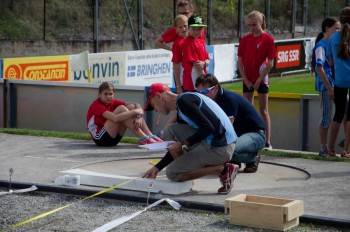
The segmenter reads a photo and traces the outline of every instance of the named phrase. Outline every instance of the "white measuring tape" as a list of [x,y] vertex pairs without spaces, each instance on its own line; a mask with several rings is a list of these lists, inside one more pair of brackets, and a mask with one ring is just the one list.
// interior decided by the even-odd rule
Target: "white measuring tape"
[[34,185],[29,188],[22,189],[18,190],[14,190],[10,189],[9,191],[5,192],[0,192],[0,196],[3,195],[13,194],[20,193],[28,192],[37,190],[38,188]]
[[157,201],[140,211],[134,213],[130,215],[124,216],[107,223],[104,225],[92,231],[93,232],[105,232],[110,230],[130,220],[139,215],[147,210],[152,208],[156,206],[164,201],[168,202],[174,209],[179,210],[181,206],[179,203],[168,198],[164,198]]

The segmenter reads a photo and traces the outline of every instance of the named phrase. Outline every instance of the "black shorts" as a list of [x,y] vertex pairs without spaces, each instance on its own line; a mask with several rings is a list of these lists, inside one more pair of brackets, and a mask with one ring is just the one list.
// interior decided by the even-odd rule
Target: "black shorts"
[[[269,93],[269,86],[264,84],[260,84],[259,89],[257,91],[258,93],[265,94]],[[248,89],[248,88],[244,83],[243,86],[243,93],[248,92],[254,92],[254,88],[250,89]]]
[[119,143],[122,138],[122,136],[118,133],[115,138],[112,138],[107,131],[104,128],[100,131],[104,131],[102,133],[104,134],[100,135],[99,139],[93,139],[96,145],[104,147],[115,146]]

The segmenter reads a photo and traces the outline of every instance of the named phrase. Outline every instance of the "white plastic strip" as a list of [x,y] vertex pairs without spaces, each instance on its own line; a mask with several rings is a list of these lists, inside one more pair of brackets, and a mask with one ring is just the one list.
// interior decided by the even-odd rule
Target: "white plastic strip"
[[22,193],[27,192],[34,191],[38,189],[34,184],[33,186],[32,186],[29,188],[17,190],[10,190],[7,192],[0,192],[0,196],[3,195],[5,195],[17,193]]
[[130,220],[147,210],[152,208],[161,203],[164,201],[167,201],[174,209],[179,210],[181,206],[179,203],[168,198],[164,198],[155,202],[142,210],[127,216],[124,216],[107,223],[100,227],[92,231],[93,232],[106,232],[126,222]]

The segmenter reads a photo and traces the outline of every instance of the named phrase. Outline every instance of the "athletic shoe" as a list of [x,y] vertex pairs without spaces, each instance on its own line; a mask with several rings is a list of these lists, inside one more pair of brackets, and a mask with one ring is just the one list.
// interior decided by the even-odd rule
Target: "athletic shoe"
[[320,150],[319,152],[319,156],[326,157],[327,157],[328,152],[326,151],[328,150],[322,150],[324,151]]
[[147,138],[143,140],[139,140],[138,146],[139,145],[144,145],[149,144],[156,143],[158,142],[153,139],[148,137],[149,138]]
[[260,162],[261,158],[260,154],[257,154],[257,155],[254,162],[248,163],[247,162],[246,166],[243,171],[246,173],[254,173],[258,170],[258,166]]
[[263,150],[267,150],[271,151],[273,149],[271,145],[272,144],[268,144],[266,143],[264,148],[263,149]]
[[328,150],[327,153],[327,157],[336,157],[336,154],[334,150]]
[[221,175],[220,173],[219,177],[221,184],[222,182],[223,187],[220,187],[218,190],[218,194],[228,194],[231,190],[232,189],[234,184],[234,180],[238,172],[239,166],[231,163],[226,163],[225,165],[226,169],[225,173]]
[[350,153],[347,151],[342,151],[341,153],[341,157],[348,159],[350,159]]
[[236,162],[231,160],[230,163],[232,163],[236,165],[238,165],[239,169],[241,168],[242,164],[240,162]]
[[157,136],[156,135],[152,135],[150,138],[157,142],[163,142],[163,140]]

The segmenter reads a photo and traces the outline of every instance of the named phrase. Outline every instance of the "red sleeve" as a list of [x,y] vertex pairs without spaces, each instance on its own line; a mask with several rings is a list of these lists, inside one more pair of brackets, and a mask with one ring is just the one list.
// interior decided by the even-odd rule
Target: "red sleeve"
[[267,58],[270,60],[275,58],[276,56],[276,49],[273,37],[269,35],[268,34],[269,39],[268,40],[269,48],[271,49],[268,49],[269,53],[268,51]]
[[90,105],[87,116],[87,121],[88,123],[92,116],[102,117],[103,111],[104,113],[107,109],[107,107],[101,103],[102,102],[98,99],[97,99]]
[[178,36],[176,32],[176,28],[175,27],[171,27],[173,28],[170,28],[165,32],[161,35],[162,38],[165,43],[167,43],[174,42]]
[[244,36],[240,41],[238,47],[238,57],[239,57],[243,58],[244,54],[245,41],[246,41],[245,37]]

